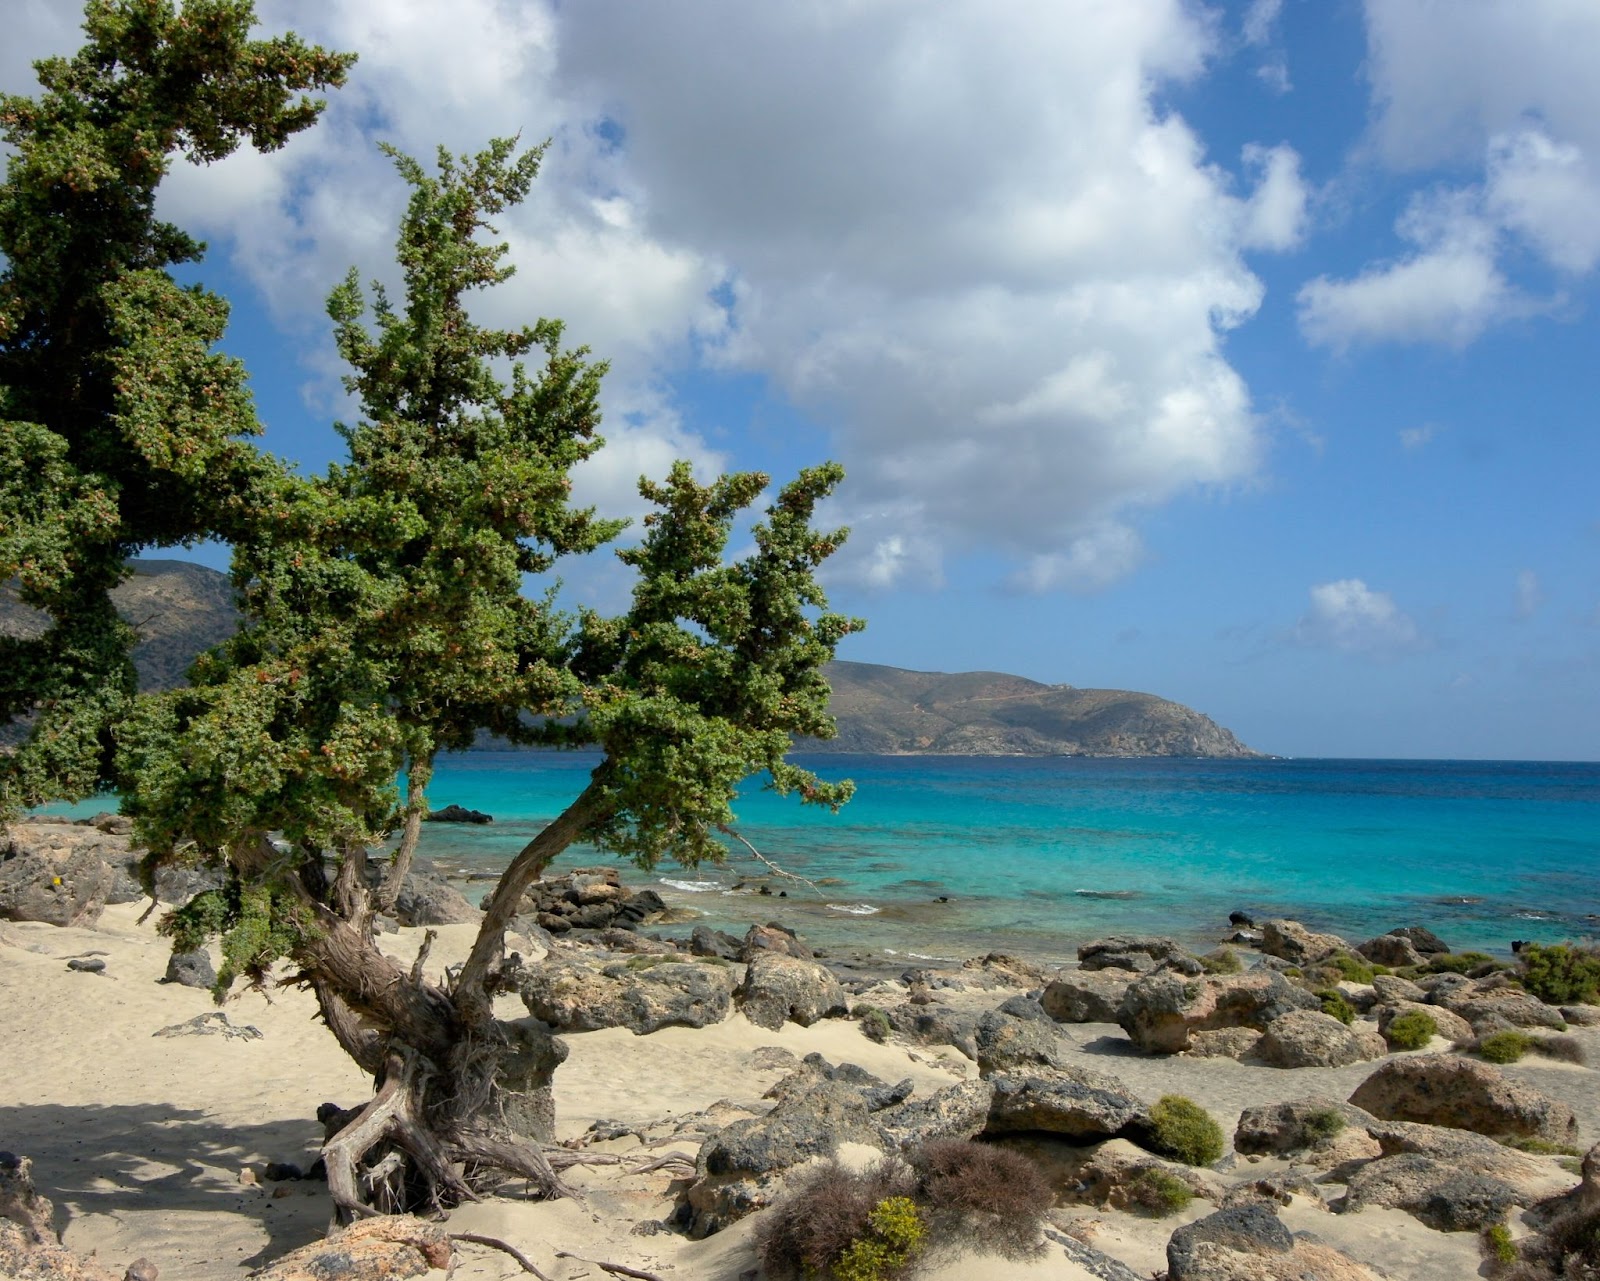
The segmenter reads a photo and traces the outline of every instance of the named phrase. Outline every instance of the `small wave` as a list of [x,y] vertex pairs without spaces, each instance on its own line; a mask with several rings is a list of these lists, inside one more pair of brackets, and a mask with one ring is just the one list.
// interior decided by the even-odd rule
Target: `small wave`
[[882,910],[878,907],[868,904],[839,904],[831,903],[826,906],[831,910],[853,915],[863,916],[877,914]]
[[723,888],[720,883],[708,881],[687,881],[661,877],[659,883],[687,892],[696,893],[719,891]]
[[952,959],[938,956],[910,951],[902,953],[890,948],[883,948],[884,955],[903,956],[913,959],[932,961],[949,961]]
[[1073,892],[1078,896],[1098,900],[1130,900],[1140,897],[1140,892],[1129,890],[1106,890],[1078,889]]

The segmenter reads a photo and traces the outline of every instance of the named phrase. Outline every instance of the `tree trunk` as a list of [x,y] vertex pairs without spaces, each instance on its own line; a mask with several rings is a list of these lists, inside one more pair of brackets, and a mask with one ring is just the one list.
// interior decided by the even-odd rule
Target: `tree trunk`
[[404,826],[390,867],[374,899],[374,910],[385,915],[391,914],[411,867],[427,808],[426,793],[433,771],[433,754],[411,759],[407,785],[407,801]]

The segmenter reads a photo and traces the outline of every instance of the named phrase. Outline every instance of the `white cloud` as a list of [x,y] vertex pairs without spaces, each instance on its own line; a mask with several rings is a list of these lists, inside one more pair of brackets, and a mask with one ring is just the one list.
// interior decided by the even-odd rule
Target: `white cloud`
[[1124,525],[1109,522],[1075,538],[1065,551],[1034,556],[1011,580],[1012,589],[1036,593],[1064,588],[1076,591],[1091,591],[1101,589],[1131,573],[1144,558],[1143,544],[1136,532]]
[[1388,656],[1425,647],[1427,643],[1413,620],[1400,610],[1388,593],[1371,590],[1362,579],[1344,579],[1314,586],[1310,590],[1311,606],[1290,632],[1290,639],[1298,645],[1378,656]]
[[1244,147],[1243,158],[1246,169],[1258,175],[1256,188],[1246,204],[1246,217],[1240,241],[1248,247],[1285,251],[1298,247],[1304,237],[1308,194],[1300,173],[1300,158],[1294,150],[1286,145],[1267,148],[1252,144]]
[[1417,452],[1423,449],[1439,435],[1442,430],[1436,423],[1425,423],[1418,426],[1400,429],[1398,436],[1403,449],[1408,452]]
[[1259,45],[1267,43],[1271,38],[1282,8],[1282,0],[1252,0],[1241,23],[1241,34],[1248,45]]
[[1531,618],[1543,603],[1544,596],[1539,576],[1534,570],[1525,568],[1519,571],[1516,577],[1514,609],[1514,615],[1519,621]]
[[1600,258],[1600,178],[1590,157],[1575,145],[1558,143],[1536,128],[1491,136],[1488,146],[1487,206],[1502,225],[1522,235],[1540,254],[1559,269],[1576,274],[1589,272]]

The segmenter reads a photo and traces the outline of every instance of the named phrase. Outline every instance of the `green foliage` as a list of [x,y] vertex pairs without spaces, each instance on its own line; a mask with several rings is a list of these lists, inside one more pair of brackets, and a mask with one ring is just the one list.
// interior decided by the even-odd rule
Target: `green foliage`
[[1431,957],[1424,968],[1423,973],[1451,973],[1466,974],[1482,969],[1505,969],[1504,965],[1485,953],[1474,951],[1442,954]]
[[219,1004],[238,977],[244,976],[252,986],[261,986],[274,962],[290,955],[312,925],[294,899],[279,887],[266,882],[244,883],[234,875],[223,889],[202,892],[181,907],[170,912],[159,922],[158,931],[172,938],[176,952],[196,951],[213,938],[221,938],[223,962],[212,991]]
[[1570,1145],[1557,1143],[1537,1136],[1511,1136],[1500,1141],[1505,1145],[1530,1154],[1571,1157],[1578,1157],[1582,1155],[1579,1149]]
[[1157,1152],[1192,1166],[1209,1166],[1221,1158],[1224,1150],[1224,1134],[1218,1122],[1196,1103],[1182,1095],[1163,1095],[1151,1109],[1151,1145]]
[[863,1004],[855,1007],[851,1015],[860,1022],[863,1034],[869,1039],[879,1043],[887,1041],[893,1030],[888,1016],[883,1010],[869,1004]]
[[1600,948],[1567,944],[1545,945],[1529,944],[1519,953],[1520,979],[1525,989],[1545,1003],[1556,1005],[1600,1002]]
[[1193,1191],[1184,1181],[1167,1171],[1154,1166],[1137,1169],[1127,1182],[1127,1189],[1131,1208],[1140,1209],[1156,1217],[1163,1217],[1180,1212],[1188,1207],[1194,1196]]
[[1481,1242],[1485,1256],[1494,1262],[1504,1265],[1514,1263],[1519,1256],[1508,1227],[1503,1224],[1494,1224],[1483,1230]]
[[82,797],[113,780],[112,741],[133,700],[132,631],[118,619],[109,598],[132,551],[236,534],[257,490],[281,470],[247,442],[259,429],[240,364],[212,349],[226,326],[227,304],[199,286],[179,286],[169,269],[200,260],[203,245],[155,216],[156,190],[177,156],[205,165],[247,145],[270,152],[315,121],[324,104],[308,93],[342,84],[353,57],[306,45],[293,35],[251,39],[255,17],[250,0],[152,0],[96,0],[85,8],[85,45],[75,56],[38,61],[39,96],[0,95],[0,136],[11,148],[0,204],[0,582],[16,579],[21,600],[49,615],[49,627],[38,637],[0,639],[0,725],[31,714],[36,718],[26,745],[0,762],[0,814],[49,799]]
[[1343,980],[1354,983],[1369,984],[1379,971],[1379,967],[1354,954],[1346,953],[1335,953],[1324,964],[1336,971]]
[[1243,963],[1236,949],[1224,946],[1216,949],[1200,958],[1204,971],[1209,974],[1236,974],[1243,971]]
[[[872,1216],[880,1206],[916,1196],[918,1180],[909,1166],[896,1158],[886,1158],[863,1170],[847,1170],[835,1161],[821,1163],[792,1180],[787,1195],[759,1221],[756,1231],[757,1253],[766,1272],[774,1277],[815,1277],[838,1276],[834,1269],[844,1254],[859,1242],[875,1240]],[[890,1216],[891,1227],[906,1228],[904,1212]]]
[[836,1281],[890,1281],[903,1275],[922,1244],[926,1231],[921,1212],[913,1201],[906,1197],[892,1197],[879,1202],[868,1215],[868,1233],[850,1243],[833,1265],[831,1272]]
[[1506,1029],[1478,1039],[1473,1048],[1478,1055],[1489,1062],[1497,1064],[1515,1063],[1535,1048],[1536,1038],[1527,1033],[1511,1029]]
[[1344,1131],[1347,1124],[1344,1115],[1334,1108],[1322,1108],[1311,1112],[1305,1118],[1300,1129],[1307,1146],[1313,1146],[1333,1138]]
[[1427,1045],[1438,1032],[1437,1022],[1428,1014],[1420,1010],[1407,1010],[1395,1016],[1384,1030],[1384,1036],[1391,1048],[1397,1050],[1415,1050]]
[[1337,989],[1324,989],[1315,993],[1321,1003],[1322,1012],[1336,1018],[1345,1025],[1353,1024],[1357,1011]]

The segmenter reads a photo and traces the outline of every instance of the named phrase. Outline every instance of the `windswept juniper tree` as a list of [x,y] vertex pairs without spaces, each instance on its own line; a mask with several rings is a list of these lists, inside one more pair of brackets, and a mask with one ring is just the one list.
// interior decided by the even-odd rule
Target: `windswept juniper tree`
[[[397,244],[405,298],[365,297],[353,276],[327,302],[363,418],[344,434],[350,461],[307,479],[233,445],[249,424],[237,365],[160,400],[139,387],[123,392],[121,416],[159,421],[163,452],[221,495],[222,517],[173,518],[172,537],[221,532],[232,541],[242,631],[194,664],[187,689],[133,698],[126,676],[126,631],[97,597],[108,656],[76,685],[93,694],[95,673],[118,682],[113,704],[65,700],[51,720],[94,766],[43,752],[15,796],[80,795],[95,782],[115,782],[154,864],[171,859],[224,863],[228,882],[165,919],[178,948],[221,935],[220,997],[236,978],[262,983],[283,959],[314,993],[332,1034],[377,1083],[372,1100],[340,1120],[324,1151],[340,1214],[458,1203],[498,1174],[517,1174],[554,1194],[563,1184],[517,1117],[551,1052],[542,1024],[494,1018],[493,997],[510,984],[503,939],[526,889],[573,840],[646,864],[721,859],[736,786],[763,770],[774,789],[837,808],[851,793],[785,761],[792,737],[832,733],[822,666],[858,622],[829,613],[813,573],[844,537],[810,528],[815,507],[841,479],[834,464],[807,470],[777,493],[740,560],[727,560],[733,523],[769,485],[753,472],[698,484],[686,463],[641,491],[654,505],[640,541],[617,552],[638,580],[628,611],[616,618],[522,597],[523,580],[616,537],[620,526],[570,504],[570,470],[599,447],[597,396],[603,369],[563,345],[557,320],[505,332],[474,325],[463,299],[510,276],[505,247],[482,241],[489,219],[525,196],[540,158],[499,140],[475,158],[439,154],[437,175],[390,151],[412,193]],[[442,983],[383,954],[373,939],[373,915],[394,900],[414,848],[436,752],[465,747],[484,729],[524,744],[598,745],[604,758],[580,794],[506,867],[466,962]],[[69,570],[84,547],[125,553],[161,539],[140,526],[115,537],[73,515],[83,504],[69,485],[64,501],[9,478],[0,499],[7,539],[48,550]],[[143,454],[116,454],[104,465],[105,491],[144,496],[150,466]],[[24,674],[11,708],[50,704],[54,685]],[[74,599],[29,590],[68,630],[80,627]],[[400,832],[390,867],[368,867],[368,848]],[[207,414],[209,388],[229,392],[234,417]],[[17,555],[0,570],[48,581]],[[189,362],[208,359],[212,328]]]

